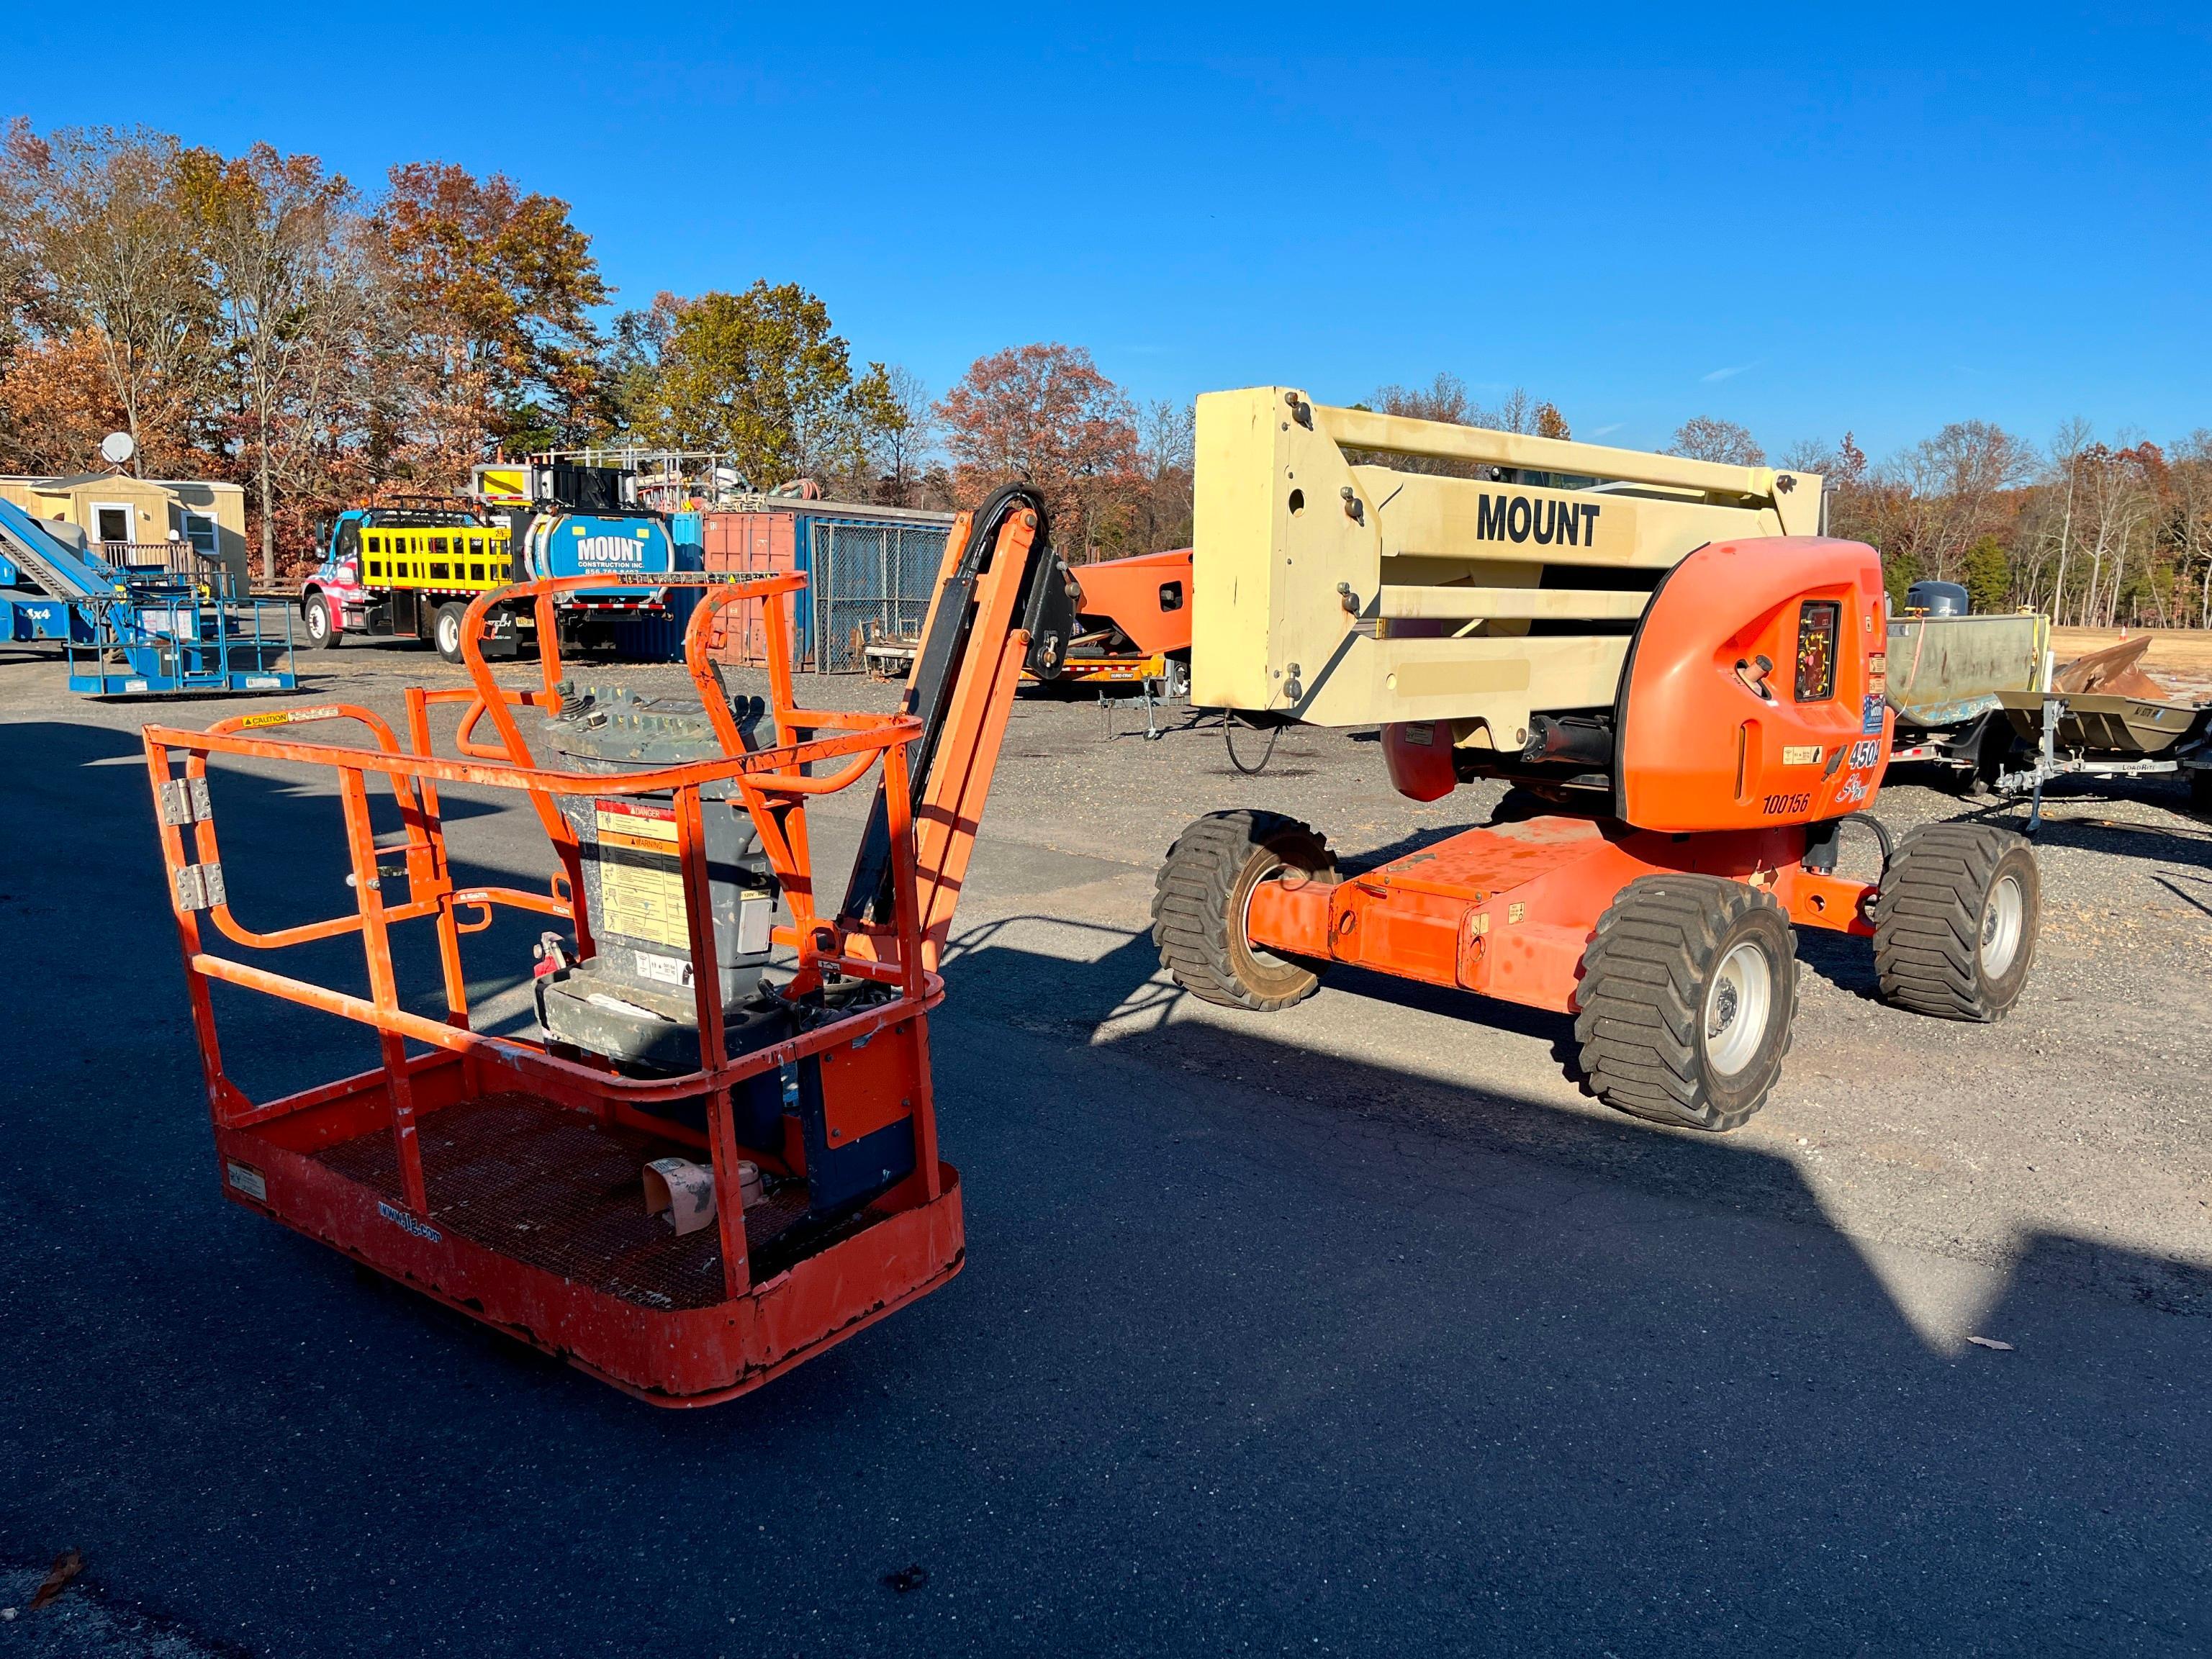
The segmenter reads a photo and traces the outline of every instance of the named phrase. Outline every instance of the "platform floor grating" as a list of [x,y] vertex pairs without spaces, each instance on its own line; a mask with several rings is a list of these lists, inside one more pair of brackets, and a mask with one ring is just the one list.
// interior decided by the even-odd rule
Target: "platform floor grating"
[[[696,1150],[598,1121],[526,1093],[509,1091],[453,1105],[420,1116],[417,1129],[431,1222],[486,1248],[624,1300],[660,1310],[702,1309],[726,1299],[717,1226],[678,1237],[665,1218],[644,1213],[641,1171],[647,1160],[669,1155],[701,1159]],[[746,1234],[753,1279],[757,1284],[834,1240],[832,1235],[806,1224],[806,1189],[796,1182],[746,1210]],[[401,1198],[396,1149],[389,1129],[382,1127],[316,1152],[321,1164],[394,1202]],[[873,1216],[838,1225],[835,1237],[849,1237]]]

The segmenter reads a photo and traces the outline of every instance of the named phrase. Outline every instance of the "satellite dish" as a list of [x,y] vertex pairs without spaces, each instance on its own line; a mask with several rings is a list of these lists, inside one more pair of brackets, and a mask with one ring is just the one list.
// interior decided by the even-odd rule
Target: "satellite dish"
[[136,451],[135,441],[127,432],[113,432],[105,436],[100,446],[100,453],[106,461],[113,465],[121,465],[130,461]]

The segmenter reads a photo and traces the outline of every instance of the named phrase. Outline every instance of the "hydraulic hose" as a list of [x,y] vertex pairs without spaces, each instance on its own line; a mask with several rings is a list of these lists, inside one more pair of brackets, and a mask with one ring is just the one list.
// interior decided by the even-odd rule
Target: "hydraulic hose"
[[1893,843],[1889,832],[1881,820],[1868,812],[1859,811],[1846,814],[1836,821],[1840,823],[1847,823],[1861,824],[1872,831],[1881,848],[1882,873],[1885,877],[1893,855]]

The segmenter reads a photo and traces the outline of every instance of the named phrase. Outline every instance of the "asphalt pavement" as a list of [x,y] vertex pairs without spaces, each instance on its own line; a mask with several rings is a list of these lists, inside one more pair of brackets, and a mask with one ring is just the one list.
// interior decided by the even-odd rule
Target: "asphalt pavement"
[[[1998,1028],[1942,1026],[1875,1003],[1863,945],[1808,939],[1801,1036],[1776,1103],[1736,1136],[1671,1133],[1613,1116],[1573,1085],[1564,1019],[1350,974],[1287,1014],[1243,1018],[1194,1006],[1159,975],[1142,921],[1157,860],[1195,811],[1249,804],[1300,809],[1355,853],[1482,815],[1474,791],[1426,809],[1395,800],[1356,734],[1293,733],[1259,780],[1231,770],[1216,732],[1187,724],[1148,744],[1136,714],[1026,700],[1016,714],[932,1033],[945,1152],[963,1171],[969,1257],[951,1285],[747,1397],[705,1412],[656,1412],[221,1200],[136,734],[147,718],[195,726],[253,704],[91,704],[67,697],[52,661],[0,659],[0,938],[6,945],[7,1133],[0,1140],[1,1376],[0,1653],[538,1655],[2186,1653],[2212,1650],[2212,1188],[2204,1038],[2212,936],[2212,842],[2169,789],[2054,803],[2045,948],[2027,1001]],[[335,802],[301,775],[255,767],[216,783],[234,903],[271,924],[345,905]],[[259,1098],[368,1064],[358,1035],[282,1004],[221,994],[227,1059]],[[543,839],[526,812],[455,791],[455,849],[475,870],[543,876]],[[355,698],[392,711],[405,680],[451,674],[420,653],[351,649],[319,659],[297,702]],[[515,1019],[534,929],[515,922],[471,941],[472,989]],[[1901,782],[1881,802],[1899,822],[1987,810]],[[24,1612],[30,1589],[66,1547],[86,1568],[50,1607]],[[357,949],[303,950],[308,975],[360,979]],[[854,814],[830,811],[819,862],[835,868]],[[832,681],[814,696],[883,700],[884,689]],[[435,992],[419,949],[402,959],[417,995]]]

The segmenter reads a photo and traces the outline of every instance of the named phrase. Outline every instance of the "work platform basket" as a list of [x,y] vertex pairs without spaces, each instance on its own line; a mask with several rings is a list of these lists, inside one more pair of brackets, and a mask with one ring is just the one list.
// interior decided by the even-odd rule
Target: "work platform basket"
[[[373,709],[340,703],[234,717],[198,732],[148,726],[146,748],[225,1195],[656,1405],[708,1405],[751,1388],[951,1279],[964,1260],[958,1174],[938,1158],[927,1018],[943,994],[925,947],[906,769],[916,719],[797,708],[781,601],[804,578],[701,579],[685,656],[720,751],[702,761],[617,774],[550,771],[537,765],[517,714],[560,709],[564,694],[550,611],[556,594],[610,580],[565,577],[478,597],[464,627],[470,689],[407,691],[404,738]],[[471,1026],[463,944],[504,906],[547,917],[574,936],[558,947],[592,959],[595,930],[567,798],[665,800],[699,1049],[696,1068],[671,1077]],[[210,759],[284,763],[335,778],[355,908],[327,921],[257,933],[232,914],[207,773]],[[210,993],[218,981],[356,1021],[376,1032],[382,1063],[374,1069],[267,1103],[252,1100],[226,1073]],[[720,989],[706,815],[745,813],[788,908],[772,936],[788,975],[769,994],[771,1019],[726,1009]],[[889,902],[868,921],[825,919],[815,908],[805,806],[880,769],[879,811],[890,828]],[[532,805],[554,854],[547,890],[457,884],[448,862],[441,785],[518,792]],[[750,749],[704,645],[717,614],[734,603],[761,603],[775,742]],[[540,608],[542,687],[524,692],[496,684],[477,646],[489,605],[527,597]],[[807,1164],[871,1135],[905,1150],[888,1183],[825,1210]],[[711,1170],[714,1224],[684,1234],[641,1201],[644,1166],[672,1157]],[[246,958],[352,934],[362,941],[369,995],[330,988]],[[405,1008],[391,947],[394,930],[420,921],[434,930],[446,1012],[439,1019]],[[404,830],[398,845],[377,845],[368,811],[371,787],[390,790]],[[360,747],[309,740],[298,728],[332,722],[367,734]],[[451,755],[433,753],[433,711],[460,708]]]

